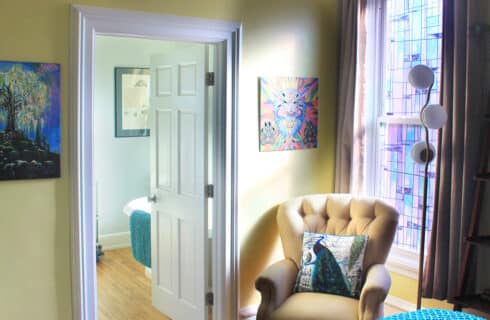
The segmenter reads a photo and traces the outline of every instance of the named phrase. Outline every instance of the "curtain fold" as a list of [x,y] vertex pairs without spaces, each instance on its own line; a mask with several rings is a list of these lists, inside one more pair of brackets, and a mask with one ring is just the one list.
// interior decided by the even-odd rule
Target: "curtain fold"
[[343,0],[339,2],[341,12],[340,23],[340,40],[339,63],[339,82],[337,96],[337,135],[336,158],[335,192],[350,192],[353,144],[355,92],[356,80],[356,68],[357,46],[359,5],[362,0]]
[[475,13],[479,11],[478,1],[445,0],[443,10],[443,62],[441,103],[448,111],[448,121],[439,134],[439,154],[437,160],[438,175],[436,179],[433,222],[431,239],[425,267],[423,293],[425,297],[451,300],[456,295],[461,259],[464,248],[464,239],[467,233],[473,202],[473,195],[475,184],[473,178],[476,173],[479,159],[480,134],[481,118],[485,108],[484,70],[481,66],[482,61],[488,61],[489,57],[485,57],[482,37],[470,34],[471,27],[476,22]]

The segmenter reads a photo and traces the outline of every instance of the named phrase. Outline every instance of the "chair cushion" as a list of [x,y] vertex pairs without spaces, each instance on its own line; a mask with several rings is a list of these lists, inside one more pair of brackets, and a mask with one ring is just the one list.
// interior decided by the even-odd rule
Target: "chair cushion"
[[319,292],[328,293],[358,298],[360,293],[363,260],[367,242],[367,235],[351,236],[339,236],[320,233],[305,232],[303,238],[303,253],[300,272],[299,270],[295,287],[295,292]]
[[384,264],[394,237],[398,220],[398,214],[396,210],[378,199],[361,197],[353,197],[347,194],[320,194],[299,197],[290,200],[282,204],[278,210],[277,220],[285,257],[293,259],[299,268],[301,264],[302,248],[302,238],[304,231],[325,233],[345,236],[358,235],[368,235],[368,241],[362,270],[368,270],[372,264]]
[[322,293],[295,293],[288,298],[284,303],[271,314],[270,320],[328,320],[358,320],[358,300],[352,298]]

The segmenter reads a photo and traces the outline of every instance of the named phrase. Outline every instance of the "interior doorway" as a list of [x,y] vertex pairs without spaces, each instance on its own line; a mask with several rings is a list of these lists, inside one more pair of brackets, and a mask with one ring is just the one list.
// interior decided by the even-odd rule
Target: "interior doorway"
[[205,81],[207,74],[214,74],[214,66],[218,64],[215,45],[198,43],[97,35],[95,39],[94,90],[94,161],[97,258],[97,296],[99,320],[115,320],[140,317],[147,313],[152,320],[183,319],[200,319],[207,309],[202,298],[206,292],[212,292],[211,269],[212,217],[213,199],[205,197],[203,185],[213,184],[213,151],[216,86]]
[[[72,184],[73,284],[73,298],[74,318],[86,320],[97,319],[96,304],[97,297],[96,284],[96,253],[95,202],[96,188],[93,159],[94,155],[94,89],[94,39],[97,35],[114,36],[126,36],[138,38],[215,44],[217,60],[215,75],[217,111],[214,115],[215,125],[212,129],[214,133],[212,141],[214,146],[213,153],[215,157],[212,168],[214,189],[212,254],[211,258],[212,284],[214,298],[213,319],[234,319],[237,315],[237,279],[238,259],[236,213],[236,152],[237,148],[236,123],[237,87],[240,34],[240,25],[235,23],[201,19],[77,6],[72,7],[72,95],[74,108],[72,114]],[[203,301],[209,296],[208,292],[197,292],[196,301]],[[187,286],[178,290],[180,297],[183,291],[193,292],[192,288]],[[191,189],[181,185],[179,190],[197,190],[195,184]],[[179,228],[183,230],[190,225],[181,221]],[[189,113],[182,114],[180,119],[190,120]],[[203,182],[202,189],[211,190]],[[194,119],[183,123],[195,123]],[[194,234],[191,229],[185,234]],[[187,295],[186,300],[190,299],[191,295]]]

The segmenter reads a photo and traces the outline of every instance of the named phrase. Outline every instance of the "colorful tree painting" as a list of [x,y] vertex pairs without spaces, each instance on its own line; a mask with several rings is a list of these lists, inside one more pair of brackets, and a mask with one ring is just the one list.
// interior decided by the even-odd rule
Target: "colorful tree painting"
[[260,80],[260,151],[267,151],[296,150],[298,149],[317,148],[318,111],[318,78],[284,77],[262,77]]
[[59,64],[12,62],[0,61],[0,180],[42,178],[59,177],[60,173],[60,68]]

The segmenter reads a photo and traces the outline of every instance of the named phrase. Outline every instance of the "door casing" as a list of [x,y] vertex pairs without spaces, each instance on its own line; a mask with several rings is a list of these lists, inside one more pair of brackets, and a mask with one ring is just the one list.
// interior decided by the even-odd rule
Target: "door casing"
[[93,102],[95,35],[135,37],[164,40],[215,43],[222,49],[217,51],[218,59],[224,63],[217,64],[216,83],[224,84],[217,87],[217,102],[220,109],[216,112],[215,145],[215,209],[213,214],[212,271],[214,297],[213,320],[237,319],[238,306],[238,274],[239,256],[237,230],[237,134],[238,76],[240,56],[241,32],[241,24],[232,22],[93,7],[73,5],[71,9],[71,77],[70,81],[71,113],[70,129],[71,139],[70,166],[71,184],[72,285],[73,320],[97,320],[95,232],[93,161]]

